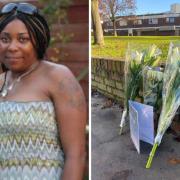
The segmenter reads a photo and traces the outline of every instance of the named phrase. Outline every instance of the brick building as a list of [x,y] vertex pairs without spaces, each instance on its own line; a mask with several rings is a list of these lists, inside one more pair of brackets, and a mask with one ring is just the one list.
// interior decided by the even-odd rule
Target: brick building
[[[116,18],[116,26],[117,34],[120,35],[124,36],[128,35],[141,36],[151,35],[160,36],[158,35],[165,36],[165,35],[174,36],[172,35],[179,36],[180,34],[180,4],[172,4],[171,6],[171,10],[167,12],[162,13],[150,14],[139,15],[131,17],[129,16],[121,16]],[[105,34],[112,35],[113,33],[113,26],[112,22],[108,21],[107,21],[103,23],[103,29]]]

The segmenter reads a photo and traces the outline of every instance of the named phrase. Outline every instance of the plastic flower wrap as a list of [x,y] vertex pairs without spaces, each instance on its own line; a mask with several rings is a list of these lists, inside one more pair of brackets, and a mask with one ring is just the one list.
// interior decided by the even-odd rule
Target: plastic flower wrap
[[127,117],[129,111],[128,104],[128,100],[134,100],[139,96],[139,92],[141,88],[142,90],[142,75],[143,67],[146,66],[155,66],[159,63],[161,51],[158,49],[156,45],[153,45],[148,48],[148,49],[140,51],[135,50],[131,50],[129,46],[128,45],[128,49],[126,53],[125,68],[125,93],[124,108],[120,124],[120,134],[122,134],[123,127],[125,126],[126,117]]
[[162,138],[165,132],[170,125],[180,105],[180,48],[171,44],[170,45],[168,56],[164,73],[163,86],[162,97],[163,101],[162,108],[159,120],[157,134],[155,138],[154,144],[147,163],[145,168],[150,168],[154,154],[158,145],[160,145]]
[[153,106],[156,111],[159,111],[162,105],[162,94],[163,76],[163,72],[160,72],[164,69],[160,67],[156,67],[154,68],[146,66],[143,70],[143,94],[144,104],[150,105]]

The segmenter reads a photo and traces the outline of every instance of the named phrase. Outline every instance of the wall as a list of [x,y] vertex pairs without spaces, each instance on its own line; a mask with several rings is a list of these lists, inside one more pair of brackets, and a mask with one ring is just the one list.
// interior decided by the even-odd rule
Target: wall
[[96,89],[97,90],[108,97],[112,98],[116,100],[121,103],[123,103],[124,95],[124,61],[122,60],[112,59],[96,58],[92,58],[91,64],[92,74],[91,72],[92,84],[92,89]]

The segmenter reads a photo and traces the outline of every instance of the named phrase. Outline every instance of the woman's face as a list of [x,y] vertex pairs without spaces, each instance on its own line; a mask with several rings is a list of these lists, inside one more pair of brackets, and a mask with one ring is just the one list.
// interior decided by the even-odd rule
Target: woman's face
[[0,54],[2,62],[6,65],[6,67],[15,72],[21,72],[25,71],[33,64],[38,61],[37,57],[36,52],[33,46],[27,29],[25,25],[21,20],[16,19],[7,24],[7,25],[2,31],[0,34]]

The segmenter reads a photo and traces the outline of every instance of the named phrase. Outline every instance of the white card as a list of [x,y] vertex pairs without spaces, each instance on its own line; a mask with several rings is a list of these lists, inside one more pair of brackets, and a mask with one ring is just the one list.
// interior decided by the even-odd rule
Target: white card
[[129,101],[129,109],[130,125],[131,137],[136,148],[139,154],[140,152],[140,140],[141,140],[148,143],[153,145],[154,141],[154,130],[153,107],[151,106],[140,103],[133,101]]

